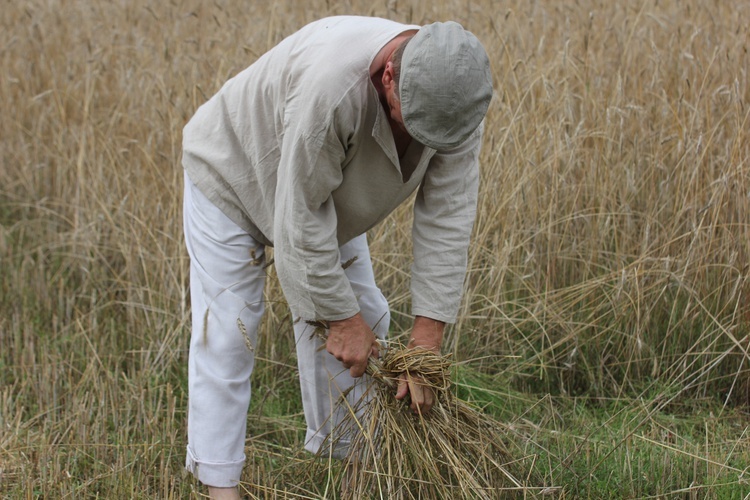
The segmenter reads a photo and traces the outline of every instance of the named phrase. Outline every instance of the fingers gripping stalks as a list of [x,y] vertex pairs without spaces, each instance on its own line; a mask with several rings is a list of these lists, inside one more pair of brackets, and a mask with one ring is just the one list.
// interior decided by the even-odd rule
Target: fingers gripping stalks
[[[450,363],[450,356],[443,356],[429,349],[418,347],[412,348],[389,348],[384,350],[380,358],[369,357],[365,371],[376,382],[395,390],[409,380],[433,391],[438,400],[441,393],[448,391],[450,384],[448,374]],[[324,341],[328,341],[328,322],[321,320],[313,320],[306,323],[314,327],[311,337],[316,337]]]
[[[365,373],[375,380],[377,380],[395,389],[397,384],[394,380],[386,379],[383,374],[382,365],[377,357],[370,356],[367,361],[364,373]],[[305,323],[314,327],[311,338],[317,337],[325,343],[328,341],[329,323],[324,320],[309,320]],[[320,347],[321,350],[325,348],[325,344]]]

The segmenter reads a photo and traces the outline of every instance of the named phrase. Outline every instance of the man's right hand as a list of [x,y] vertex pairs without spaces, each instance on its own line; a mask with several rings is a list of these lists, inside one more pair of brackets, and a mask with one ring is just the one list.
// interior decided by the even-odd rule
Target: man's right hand
[[344,367],[349,369],[351,376],[355,378],[360,377],[365,373],[369,357],[379,357],[379,345],[373,332],[359,313],[354,316],[343,320],[329,322],[329,331],[325,349],[342,363]]

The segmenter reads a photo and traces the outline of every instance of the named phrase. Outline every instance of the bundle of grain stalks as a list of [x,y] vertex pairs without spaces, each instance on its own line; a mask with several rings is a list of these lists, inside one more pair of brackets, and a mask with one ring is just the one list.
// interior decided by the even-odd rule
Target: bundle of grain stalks
[[[354,406],[346,408],[348,417],[332,432],[332,439],[348,439],[351,443],[342,468],[341,498],[388,498],[392,499],[457,498],[499,498],[534,495],[540,485],[534,478],[530,468],[525,470],[529,457],[511,457],[506,444],[508,428],[454,395],[454,388],[450,380],[450,358],[426,349],[394,345],[384,350],[379,360],[371,358],[368,366],[369,386],[362,398]],[[410,401],[394,399],[398,378],[404,373],[411,377],[418,377],[435,392],[435,404],[427,414],[416,414],[410,410]],[[340,405],[348,405],[345,398],[341,398]]]

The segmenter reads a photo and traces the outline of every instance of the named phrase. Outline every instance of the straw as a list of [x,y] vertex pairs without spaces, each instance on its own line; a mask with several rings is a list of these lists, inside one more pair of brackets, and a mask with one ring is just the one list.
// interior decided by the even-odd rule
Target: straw
[[[369,376],[368,387],[361,399],[351,408],[345,397],[339,400],[339,405],[347,405],[347,418],[336,426],[331,436],[332,440],[351,439],[344,462],[341,495],[344,499],[377,498],[401,499],[424,498],[492,498],[520,496],[533,496],[534,473],[524,469],[527,457],[513,459],[506,445],[507,427],[455,396],[450,377],[451,358],[423,348],[407,348],[396,344],[385,349],[380,359],[370,358],[366,372]],[[424,414],[411,412],[409,399],[397,400],[394,396],[399,377],[405,373],[411,377],[418,377],[435,392],[435,403],[430,411]],[[324,324],[314,323],[318,336],[325,337]]]

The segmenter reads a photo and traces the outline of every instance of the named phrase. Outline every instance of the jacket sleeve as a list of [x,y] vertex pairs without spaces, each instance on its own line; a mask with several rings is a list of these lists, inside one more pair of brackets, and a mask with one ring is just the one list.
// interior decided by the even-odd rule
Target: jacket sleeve
[[469,241],[476,214],[479,177],[479,155],[483,127],[481,125],[466,142],[452,150],[437,153],[432,159],[415,200],[412,234],[414,259],[411,275],[412,313],[448,323],[454,323],[459,309],[466,272]]
[[337,218],[331,193],[343,182],[342,163],[345,159],[348,116],[338,116],[337,108],[299,100],[300,110],[293,102],[287,107],[275,198],[274,243],[274,257],[281,286],[295,318],[337,320],[348,318],[359,312],[359,305],[341,266],[337,233]]

